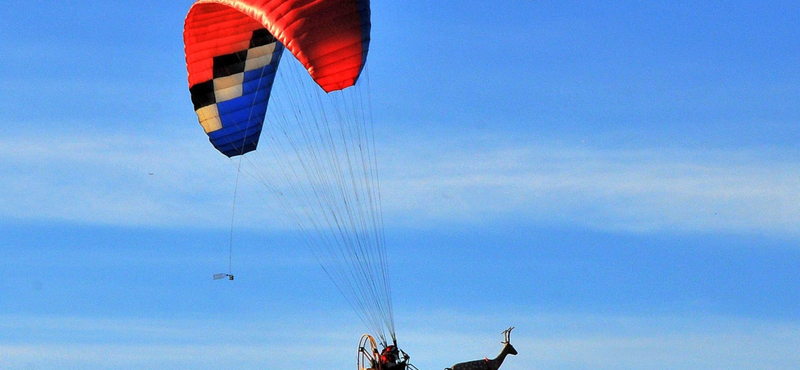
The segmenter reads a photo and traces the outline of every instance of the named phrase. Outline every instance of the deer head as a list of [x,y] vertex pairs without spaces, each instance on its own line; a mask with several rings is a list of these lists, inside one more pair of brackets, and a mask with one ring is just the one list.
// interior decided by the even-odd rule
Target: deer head
[[504,347],[501,353],[511,354],[512,355],[516,355],[518,354],[514,347],[510,344],[510,334],[514,327],[511,327],[502,332],[504,336],[504,340],[500,343],[504,344]]

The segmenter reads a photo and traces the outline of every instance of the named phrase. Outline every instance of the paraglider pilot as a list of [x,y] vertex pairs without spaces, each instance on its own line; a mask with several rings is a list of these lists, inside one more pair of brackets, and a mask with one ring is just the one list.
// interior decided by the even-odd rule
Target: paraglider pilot
[[[409,358],[409,356],[400,350],[396,345],[389,345],[382,351],[379,358],[381,370],[405,370],[407,361]],[[402,352],[403,358],[400,358],[400,353]]]

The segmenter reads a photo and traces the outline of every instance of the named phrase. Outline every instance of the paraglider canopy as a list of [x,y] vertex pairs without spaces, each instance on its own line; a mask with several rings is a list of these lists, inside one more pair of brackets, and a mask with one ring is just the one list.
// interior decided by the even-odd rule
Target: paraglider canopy
[[[261,164],[236,168],[267,188],[277,206],[286,212],[287,229],[299,230],[298,240],[307,245],[341,293],[373,333],[386,343],[386,331],[395,338],[376,157],[369,102],[369,84],[363,83],[370,36],[370,0],[198,0],[190,9],[183,26],[189,89],[199,122],[215,148],[228,157],[238,156],[239,164],[253,164],[263,158]],[[267,144],[257,149],[260,139]],[[306,90],[305,80],[313,91]],[[292,55],[283,55],[284,48]]]
[[274,78],[284,46],[299,60],[317,84],[327,93],[351,86],[357,81],[366,60],[369,45],[370,13],[369,0],[199,0],[190,9],[184,24],[184,41],[190,91],[198,118],[213,145],[221,152],[229,157],[243,154],[256,149]]

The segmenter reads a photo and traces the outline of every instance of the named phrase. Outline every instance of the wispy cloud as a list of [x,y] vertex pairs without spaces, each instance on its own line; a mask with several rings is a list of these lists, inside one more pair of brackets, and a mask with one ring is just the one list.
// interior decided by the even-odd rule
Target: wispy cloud
[[[333,361],[339,364],[345,364],[358,338],[347,338],[342,324],[335,322],[339,331],[312,332],[304,329],[299,322],[307,322],[309,327],[319,328],[310,319],[299,317],[285,318],[288,322],[278,321],[230,319],[226,320],[202,319],[139,319],[135,318],[115,319],[106,318],[12,315],[1,317],[0,327],[6,335],[0,341],[0,365],[5,369],[49,368],[72,369],[141,369],[164,368],[176,369],[261,368],[304,368]],[[348,340],[355,342],[343,350]]]
[[[222,196],[229,194],[228,184],[213,184],[213,180],[224,181],[225,164],[200,155],[187,145],[187,140],[106,134],[73,134],[61,132],[56,134],[43,134],[5,138],[0,146],[3,157],[0,161],[6,170],[0,176],[5,187],[0,206],[5,217],[32,220],[58,220],[99,224],[140,225],[178,225],[212,223],[216,215],[211,211],[214,201],[229,202]],[[206,161],[205,166],[200,166],[197,161]]]
[[[504,370],[536,369],[704,369],[749,370],[790,368],[800,361],[796,348],[800,341],[800,327],[797,323],[755,321],[730,317],[668,317],[586,316],[522,312],[491,315],[460,314],[452,312],[424,312],[399,322],[401,329],[399,340],[402,348],[412,356],[412,363],[421,369],[441,369],[455,363],[495,355],[500,349],[501,331],[508,325],[517,325],[510,339],[520,355],[508,357],[503,366]],[[325,315],[325,320],[297,317],[274,321],[264,320],[180,320],[105,319],[64,317],[5,316],[0,326],[8,335],[0,343],[0,364],[9,369],[42,368],[123,368],[130,369],[161,368],[189,369],[242,368],[274,368],[297,369],[322,365],[343,369],[355,365],[352,357],[358,339],[357,328],[342,323],[338,314]]]
[[429,142],[406,151],[404,156],[399,150],[392,153],[398,165],[385,172],[392,178],[385,182],[391,209],[407,208],[415,219],[442,220],[477,223],[509,218],[535,222],[576,224],[602,230],[648,231],[658,230],[718,231],[795,233],[800,216],[800,168],[792,158],[792,153],[752,150],[655,149],[651,148],[611,149],[575,146],[557,146],[539,143],[499,142],[493,147],[476,149],[467,140],[458,147],[445,147]]
[[[600,230],[649,231],[653,230],[754,232],[796,235],[800,218],[800,166],[793,160],[797,154],[783,149],[742,149],[722,150],[633,148],[622,149],[501,140],[487,146],[485,138],[464,137],[446,141],[410,139],[379,144],[384,211],[389,226],[417,227],[434,224],[478,224],[512,219],[524,222],[576,225]],[[229,224],[237,161],[229,161],[210,150],[202,150],[203,135],[105,136],[63,132],[51,135],[34,134],[0,138],[0,163],[6,170],[0,176],[5,191],[0,194],[0,213],[6,217],[31,220],[50,219],[92,223],[174,226],[189,225],[224,227]],[[249,205],[244,201],[238,206],[241,218],[263,227],[275,224],[263,213],[264,204]],[[243,180],[240,197],[255,197],[257,184]]]
[[800,327],[797,323],[753,321],[734,317],[712,316],[676,317],[654,316],[633,316],[569,315],[554,313],[508,312],[486,315],[461,315],[450,312],[430,312],[415,317],[405,326],[424,329],[405,334],[413,340],[405,345],[414,350],[415,364],[421,369],[438,369],[457,362],[495,356],[500,350],[501,331],[509,325],[516,325],[510,340],[520,354],[506,359],[504,370],[539,369],[769,369],[792,367],[800,358],[793,348],[800,342]]

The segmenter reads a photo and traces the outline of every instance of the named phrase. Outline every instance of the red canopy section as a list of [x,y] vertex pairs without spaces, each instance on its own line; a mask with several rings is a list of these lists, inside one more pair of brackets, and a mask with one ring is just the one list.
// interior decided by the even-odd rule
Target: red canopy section
[[211,59],[216,56],[232,53],[245,48],[253,29],[264,27],[302,63],[316,83],[326,92],[343,89],[354,84],[358,78],[365,63],[369,44],[370,22],[369,0],[198,0],[191,8],[185,20],[184,37],[190,88],[196,83],[208,80],[212,74]]

